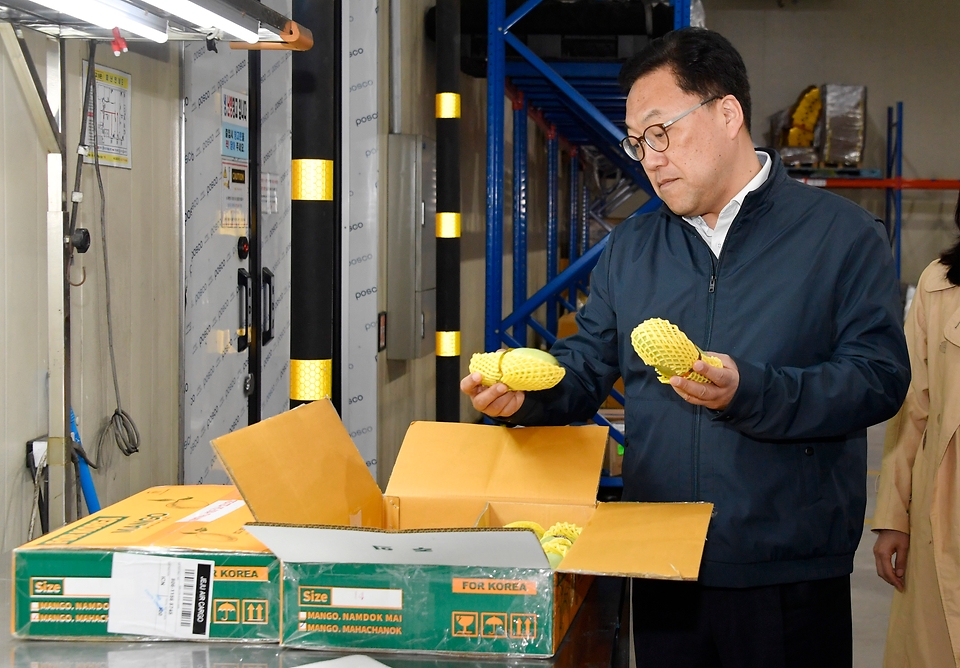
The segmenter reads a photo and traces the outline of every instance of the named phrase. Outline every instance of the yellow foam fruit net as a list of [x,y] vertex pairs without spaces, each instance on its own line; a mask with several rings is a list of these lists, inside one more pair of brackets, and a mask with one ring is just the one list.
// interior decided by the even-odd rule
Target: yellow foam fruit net
[[552,569],[556,569],[583,530],[573,523],[558,522],[545,531],[540,524],[532,521],[516,521],[504,525],[505,528],[515,528],[524,529],[534,532],[539,540]]
[[517,348],[489,353],[475,353],[471,358],[469,369],[470,373],[480,372],[482,376],[482,384],[489,387],[501,381],[512,391],[535,391],[548,389],[555,386],[565,376],[565,368],[561,366],[553,356],[546,352],[532,348]]
[[667,384],[672,376],[676,375],[701,383],[712,383],[709,379],[692,371],[693,363],[699,359],[716,368],[722,368],[722,363],[718,358],[706,355],[675,325],[664,319],[651,318],[638,325],[631,334],[631,342],[636,352],[645,363],[655,368],[658,373],[660,382]]
[[536,535],[538,540],[542,538],[545,532],[541,525],[532,521],[516,521],[504,525],[505,528],[521,528],[533,531]]
[[558,537],[567,539],[572,543],[578,538],[582,529],[573,523],[558,522],[545,531],[541,539],[547,540]]

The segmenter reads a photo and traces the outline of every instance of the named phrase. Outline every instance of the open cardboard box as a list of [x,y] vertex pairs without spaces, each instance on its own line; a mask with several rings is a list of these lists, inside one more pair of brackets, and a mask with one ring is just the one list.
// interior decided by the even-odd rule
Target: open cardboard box
[[[282,644],[297,647],[427,652],[490,653],[549,656],[555,652],[595,574],[686,580],[696,580],[712,506],[707,504],[596,503],[596,493],[608,430],[597,426],[518,428],[449,423],[415,422],[409,427],[385,493],[381,492],[330,403],[320,400],[214,440],[212,444],[257,521],[245,528],[279,557],[283,565]],[[546,527],[560,520],[583,526],[582,534],[554,572],[533,532],[502,527],[515,520],[534,520]]]

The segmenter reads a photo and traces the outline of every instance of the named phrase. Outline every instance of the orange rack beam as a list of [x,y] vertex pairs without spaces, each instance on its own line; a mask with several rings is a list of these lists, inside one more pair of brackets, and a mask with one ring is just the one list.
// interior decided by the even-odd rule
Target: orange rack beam
[[940,179],[899,179],[895,178],[887,179],[841,178],[824,178],[804,177],[796,180],[811,186],[825,188],[887,189],[885,188],[902,189],[943,190],[960,190],[960,180]]

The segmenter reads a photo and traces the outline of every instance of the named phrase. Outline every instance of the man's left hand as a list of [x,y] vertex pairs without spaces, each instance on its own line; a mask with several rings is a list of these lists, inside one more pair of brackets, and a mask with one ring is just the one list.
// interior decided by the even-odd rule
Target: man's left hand
[[715,410],[722,410],[727,407],[735,394],[739,385],[739,374],[737,366],[730,356],[718,353],[709,352],[705,354],[720,358],[724,368],[716,368],[700,360],[695,361],[692,370],[709,379],[713,384],[706,384],[675,376],[670,379],[671,386],[683,399],[692,404],[699,405]]

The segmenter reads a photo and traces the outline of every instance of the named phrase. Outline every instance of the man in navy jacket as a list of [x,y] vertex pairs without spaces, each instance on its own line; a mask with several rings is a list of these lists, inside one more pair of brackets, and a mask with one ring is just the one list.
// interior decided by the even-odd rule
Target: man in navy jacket
[[[901,322],[898,284],[883,227],[866,211],[838,196],[789,179],[776,152],[755,150],[750,134],[750,87],[741,57],[725,37],[692,27],[657,39],[625,65],[619,77],[628,94],[624,151],[641,163],[664,207],[615,228],[591,277],[591,297],[577,317],[578,333],[558,342],[551,351],[568,372],[556,388],[536,393],[511,392],[501,383],[485,389],[475,373],[460,384],[478,410],[507,423],[521,425],[563,424],[590,419],[619,376],[624,379],[627,448],[623,460],[624,500],[662,502],[707,501],[715,504],[698,583],[634,581],[634,625],[638,666],[764,666],[851,666],[852,632],[849,576],[863,528],[866,478],[866,428],[896,414],[909,384],[909,364]],[[723,362],[722,370],[697,362],[693,369],[711,380],[709,385],[673,376],[668,387],[633,351],[629,334],[638,323],[653,317],[668,319]]]

